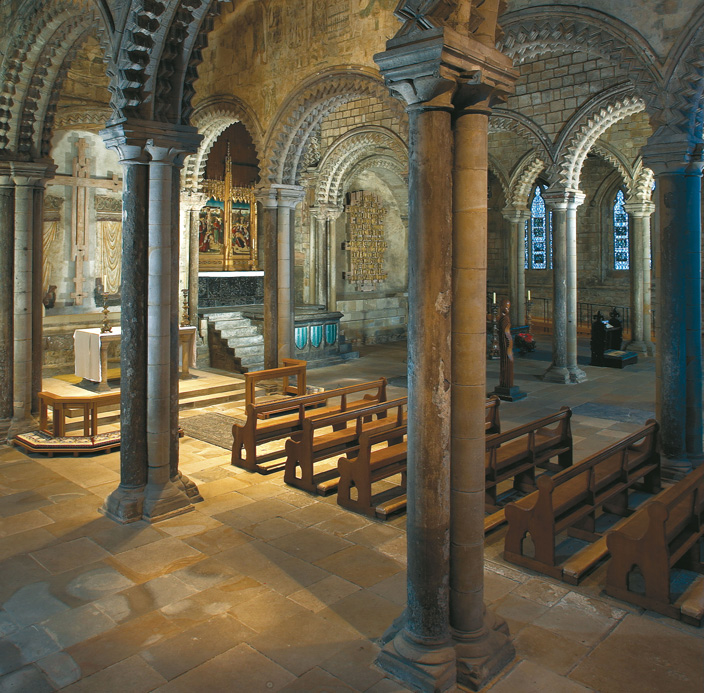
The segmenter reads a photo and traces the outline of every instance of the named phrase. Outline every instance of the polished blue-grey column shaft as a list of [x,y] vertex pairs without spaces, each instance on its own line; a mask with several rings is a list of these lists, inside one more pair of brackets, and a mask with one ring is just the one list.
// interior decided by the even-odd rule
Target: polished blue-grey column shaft
[[39,184],[34,188],[33,199],[33,280],[32,303],[32,384],[31,388],[32,398],[31,411],[39,412],[39,402],[38,393],[43,390],[42,383],[43,353],[43,297],[44,293],[43,278],[44,192],[45,192],[43,184]]
[[120,486],[131,489],[143,487],[147,481],[147,370],[148,222],[147,203],[148,165],[124,160],[123,169],[122,273],[121,296],[121,409]]
[[661,451],[671,464],[664,463],[678,473],[688,472],[692,463],[701,461],[702,443],[701,262],[701,173],[662,174],[657,176],[658,213],[660,229],[656,388],[657,417],[661,425]]
[[406,629],[416,641],[429,645],[445,643],[448,638],[449,605],[448,601],[450,492],[451,332],[451,280],[452,242],[451,229],[452,151],[450,114],[443,110],[428,110],[409,108],[410,161],[409,166],[409,241],[408,408],[408,596]]
[[566,321],[567,299],[566,233],[566,204],[558,204],[553,209],[552,219],[553,241],[552,255],[553,269],[552,275],[553,285],[552,325],[553,333],[553,351],[551,368],[563,370],[567,365],[567,326]]

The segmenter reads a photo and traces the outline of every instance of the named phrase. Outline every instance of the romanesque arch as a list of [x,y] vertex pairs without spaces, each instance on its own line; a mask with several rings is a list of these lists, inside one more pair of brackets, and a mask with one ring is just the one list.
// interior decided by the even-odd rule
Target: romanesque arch
[[199,189],[200,183],[205,178],[205,168],[209,153],[219,136],[232,124],[238,122],[243,123],[253,140],[257,155],[261,161],[262,153],[262,128],[256,115],[251,107],[239,98],[229,95],[214,95],[199,103],[195,109],[190,122],[204,137],[196,153],[188,158],[184,168],[183,181],[183,187],[194,191]]
[[343,182],[362,161],[368,168],[372,164],[395,171],[400,177],[407,170],[408,162],[407,147],[401,138],[395,133],[385,128],[377,126],[366,126],[350,131],[334,143],[321,160],[319,168],[320,172],[315,194],[316,204],[340,205],[341,201]]
[[398,102],[389,98],[388,90],[376,76],[364,68],[334,69],[317,76],[306,82],[285,101],[274,120],[266,139],[265,151],[262,169],[262,180],[272,183],[296,184],[308,141],[322,119],[341,105],[365,97],[374,97],[387,103],[391,111],[400,119],[405,117]]

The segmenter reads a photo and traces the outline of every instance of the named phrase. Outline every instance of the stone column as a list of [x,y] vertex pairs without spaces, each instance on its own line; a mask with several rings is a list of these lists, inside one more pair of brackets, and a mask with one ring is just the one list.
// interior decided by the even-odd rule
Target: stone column
[[[630,217],[631,256],[630,261],[631,294],[630,313],[631,340],[627,346],[628,350],[640,352],[644,354],[652,353],[652,344],[650,332],[646,333],[646,305],[648,328],[650,328],[650,297],[646,298],[646,276],[649,295],[650,289],[650,255],[649,251],[650,233],[650,219],[655,207],[652,202],[634,200],[626,203],[625,208]],[[649,248],[646,254],[646,242]]]
[[[488,157],[488,120],[493,92],[487,89],[466,86],[455,101],[458,107],[455,115],[453,193],[452,405],[451,467],[452,471],[451,509],[450,623],[456,644],[458,682],[477,691],[513,659],[515,653],[504,622],[485,613],[483,583],[485,441],[484,418],[479,415],[486,403],[485,331],[487,258],[487,201],[486,196]],[[514,247],[511,266],[516,267],[517,252]]]
[[513,325],[524,325],[526,321],[526,296],[525,273],[525,223],[530,217],[530,212],[526,209],[520,209],[510,206],[502,210],[503,217],[511,224],[509,239],[508,261],[509,277],[509,299],[511,303],[511,319]]
[[584,201],[584,194],[578,191],[567,191],[559,188],[546,191],[544,195],[546,206],[552,210],[553,250],[553,362],[543,376],[545,381],[568,384],[580,383],[587,379],[586,373],[577,365],[577,209]]
[[701,292],[701,182],[702,160],[701,145],[694,144],[683,140],[653,140],[644,149],[644,161],[655,173],[659,231],[659,238],[656,381],[656,417],[660,424],[662,467],[666,476],[678,478],[702,462],[702,391]]
[[187,490],[177,471],[177,460],[172,460],[176,448],[178,392],[173,389],[177,387],[178,301],[178,171],[185,153],[194,151],[200,138],[192,128],[144,122],[134,124],[127,122],[102,131],[107,146],[117,150],[124,168],[123,215],[121,393],[121,483],[106,501],[101,512],[122,523],[144,519],[152,521],[191,510]]
[[317,223],[317,238],[318,252],[317,257],[318,269],[317,302],[326,306],[328,311],[337,311],[337,275],[335,225],[336,221],[342,213],[342,208],[327,204],[318,206],[314,211]]
[[[14,187],[14,280],[13,313],[13,417],[7,438],[22,432],[38,428],[38,424],[32,413],[37,394],[36,387],[41,384],[41,369],[36,373],[38,365],[33,356],[36,339],[41,340],[41,323],[37,324],[34,271],[37,260],[35,250],[36,225],[35,216],[36,211],[35,194],[37,187],[43,185],[43,179],[53,174],[53,168],[40,164],[22,164],[14,162],[12,166]],[[39,249],[39,268],[41,268],[41,249]],[[38,350],[41,354],[41,345],[37,344]]]
[[[408,469],[407,492],[408,591],[406,611],[383,638],[384,646],[376,662],[393,677],[420,691],[444,691],[461,685],[483,685],[482,674],[472,657],[481,650],[485,660],[496,654],[483,620],[481,545],[483,541],[483,517],[477,518],[472,500],[466,509],[462,504],[483,482],[483,425],[480,457],[472,456],[479,447],[474,439],[474,421],[484,420],[484,392],[476,379],[483,381],[484,355],[484,295],[486,288],[486,140],[475,159],[471,150],[482,138],[471,115],[462,113],[455,144],[462,152],[456,159],[456,173],[468,188],[455,194],[455,240],[461,243],[453,278],[452,98],[468,73],[477,78],[471,90],[481,90],[484,78],[494,85],[515,80],[510,60],[476,40],[447,28],[404,33],[387,42],[387,51],[374,57],[390,90],[407,103],[409,117],[409,180]],[[483,228],[483,243],[464,236],[473,227],[474,196],[481,198],[479,229]],[[479,302],[482,306],[480,325],[469,323]],[[453,283],[468,305],[453,302]],[[465,372],[462,365],[474,361],[482,366]],[[450,618],[457,642],[451,640]]]
[[45,181],[39,180],[35,186],[33,193],[33,249],[32,328],[32,382],[31,386],[32,396],[31,411],[39,412],[39,402],[38,393],[42,391],[43,373],[43,319],[44,315],[42,278],[43,260],[44,210]]
[[294,246],[292,214],[295,208],[304,199],[304,190],[299,186],[289,186],[277,185],[277,191],[278,213],[277,218],[277,278],[278,282],[277,291],[278,334],[277,365],[281,363],[282,358],[291,358],[295,355],[294,332],[295,304],[294,269]]
[[278,305],[277,301],[278,287],[277,219],[278,209],[276,190],[272,187],[264,187],[257,190],[257,200],[260,204],[261,212],[259,219],[259,233],[263,246],[264,288],[264,367],[268,369],[278,367]]
[[180,212],[182,219],[182,230],[180,254],[181,258],[181,284],[188,289],[188,311],[190,324],[198,328],[198,295],[199,285],[198,281],[199,261],[199,217],[201,208],[206,204],[207,198],[205,194],[188,191],[180,191]]
[[10,176],[2,175],[0,179],[0,421],[8,424],[14,413],[13,400],[13,301],[14,265],[14,185]]
[[565,383],[570,383],[569,373],[567,369],[567,360],[566,287],[567,283],[566,262],[566,217],[567,203],[562,193],[553,194],[548,190],[543,196],[548,210],[552,211],[552,254],[553,272],[552,338],[553,344],[552,363],[544,374],[543,379],[550,382]]
[[581,191],[569,191],[567,203],[566,228],[565,241],[566,281],[566,362],[570,383],[579,383],[587,380],[586,373],[578,366],[577,353],[577,327],[578,317],[577,304],[578,300],[577,281],[577,209],[584,202],[585,196]]

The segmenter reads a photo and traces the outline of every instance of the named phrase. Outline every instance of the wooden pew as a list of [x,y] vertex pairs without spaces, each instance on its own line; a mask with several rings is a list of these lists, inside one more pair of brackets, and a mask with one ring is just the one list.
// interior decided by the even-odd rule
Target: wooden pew
[[[282,362],[283,366],[275,368],[245,373],[245,405],[256,403],[255,389],[259,381],[282,379],[282,396],[302,396],[306,394],[306,372],[307,362],[303,360],[283,358]],[[296,385],[291,385],[289,380],[296,376]]]
[[500,414],[499,410],[500,402],[499,396],[494,394],[489,397],[486,402],[485,434],[490,435],[501,433]]
[[[405,491],[407,443],[404,439],[408,429],[404,425],[385,431],[363,433],[359,442],[359,453],[355,459],[342,458],[338,459],[338,472],[340,476],[337,501],[340,506],[368,515],[375,515],[382,519],[395,512],[405,509],[407,501]],[[381,498],[378,503],[372,503],[372,484],[399,473],[403,475],[401,493],[390,493],[388,499]],[[500,399],[494,395],[486,401],[485,416],[485,429],[488,435],[494,435],[500,433],[499,405]],[[371,447],[385,442],[387,446],[373,451]],[[352,492],[355,488],[354,498]]]
[[[281,469],[284,465],[282,458],[286,455],[284,448],[263,453],[257,451],[258,445],[292,437],[296,440],[300,435],[304,421],[308,418],[330,415],[386,401],[386,378],[374,381],[335,389],[319,393],[290,398],[259,404],[248,404],[245,408],[245,421],[233,424],[233,443],[231,463],[246,470],[268,473]],[[356,399],[350,399],[350,395],[361,395]]]
[[[338,461],[338,470],[340,477],[338,487],[337,503],[341,506],[359,513],[384,519],[393,512],[406,509],[406,470],[407,444],[403,437],[407,434],[407,424],[379,431],[369,431],[362,434],[359,441],[359,451],[357,457],[352,459],[340,457]],[[373,501],[372,484],[397,474],[401,474],[401,488],[386,494],[387,498],[378,502]],[[386,446],[374,450],[371,448],[385,442]]]
[[488,436],[486,440],[485,467],[485,508],[490,512],[497,510],[497,484],[514,477],[514,488],[519,488],[526,491],[535,489],[535,468],[540,465],[545,466],[552,458],[557,457],[559,469],[564,469],[572,465],[572,440],[570,423],[572,412],[568,407],[562,407],[558,412],[500,434]]
[[[628,516],[628,491],[636,482],[643,482],[648,490],[653,491],[660,486],[660,463],[656,445],[658,424],[650,419],[643,428],[553,476],[542,474],[537,481],[538,490],[506,506],[504,510],[508,526],[506,535],[504,556],[506,560],[563,580],[563,565],[556,565],[555,541],[558,534],[566,531],[570,536],[589,541],[601,539],[595,531],[596,512],[601,508],[621,516]],[[577,581],[600,560],[605,557],[605,553],[592,553],[589,546],[568,559],[571,580]],[[527,534],[533,540],[534,556],[528,556],[524,551]]]
[[[609,595],[699,626],[704,614],[704,592],[700,578],[676,605],[672,603],[670,588],[670,569],[677,565],[704,574],[704,564],[701,557],[701,546],[704,533],[704,466],[701,466],[674,485],[658,495],[615,528],[607,533],[605,539],[611,558],[606,575],[606,591]],[[636,566],[640,569],[645,585],[644,594],[629,589],[629,575]]]
[[[301,433],[297,440],[289,439],[286,443],[286,454],[284,481],[288,484],[307,491],[325,494],[337,489],[338,477],[337,469],[329,469],[315,474],[315,464],[343,451],[349,456],[358,451],[360,437],[363,433],[376,431],[399,426],[405,423],[406,415],[407,398],[405,397],[332,415],[305,419]],[[322,432],[329,428],[333,428],[331,432]]]

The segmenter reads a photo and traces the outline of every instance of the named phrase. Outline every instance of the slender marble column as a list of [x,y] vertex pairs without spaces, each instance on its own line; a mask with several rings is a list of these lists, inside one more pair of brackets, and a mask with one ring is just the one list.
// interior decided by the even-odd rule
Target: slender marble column
[[653,332],[651,308],[652,304],[652,267],[654,267],[654,263],[652,263],[652,239],[651,226],[653,217],[651,216],[647,222],[643,222],[643,264],[644,268],[643,275],[644,279],[643,284],[643,324],[644,338],[648,350],[648,354],[654,356],[656,351],[655,345],[652,339]]
[[[651,344],[650,333],[646,334],[646,304],[649,318],[650,306],[650,300],[645,298],[646,286],[646,277],[650,275],[649,258],[649,247],[646,262],[646,241],[649,246],[650,236],[650,220],[654,207],[653,203],[637,201],[626,202],[625,207],[630,216],[631,240],[631,307],[631,341],[626,347],[630,350],[646,354],[650,352],[649,344]],[[648,281],[648,292],[650,286]]]
[[15,285],[14,296],[14,356],[13,371],[14,393],[14,411],[11,429],[11,435],[38,427],[32,416],[32,408],[33,360],[32,356],[33,336],[33,268],[34,223],[33,219],[35,179],[17,176],[14,180],[15,184],[15,237],[14,270]]
[[198,288],[199,252],[198,238],[200,209],[204,206],[207,200],[206,195],[191,191],[180,191],[180,215],[182,219],[182,229],[180,253],[181,263],[181,281],[182,287],[188,289],[188,315],[190,324],[198,328]]
[[177,426],[178,388],[178,188],[174,181],[182,162],[184,152],[167,138],[165,142],[150,140],[145,147],[151,158],[149,163],[148,260],[147,353],[147,430],[148,480],[144,498],[143,517],[151,521],[192,510],[191,503],[181,487],[171,481],[177,474]]
[[562,192],[552,193],[548,190],[544,195],[546,206],[552,210],[552,231],[553,235],[552,252],[553,270],[552,274],[553,282],[552,328],[553,332],[553,348],[552,363],[543,376],[544,380],[551,382],[566,383],[570,382],[569,372],[567,368],[567,325],[566,320],[567,298],[566,236],[566,219],[567,203]]
[[0,183],[0,421],[9,421],[13,415],[13,294],[14,272],[14,184],[9,176],[0,176]]
[[566,288],[566,299],[565,303],[566,317],[566,366],[569,373],[569,383],[579,383],[587,380],[586,373],[578,366],[577,355],[577,322],[578,318],[577,307],[577,209],[584,201],[586,195],[577,191],[570,191],[568,197],[565,234]]
[[277,300],[278,286],[277,220],[278,208],[275,188],[258,188],[257,193],[257,199],[260,205],[261,213],[259,219],[260,236],[263,245],[264,293],[264,368],[274,368],[278,366],[278,304]]
[[43,266],[44,202],[45,185],[43,181],[37,181],[33,193],[33,276],[32,299],[32,398],[31,411],[39,413],[39,400],[38,393],[43,390],[42,383],[43,357],[43,315],[44,311],[43,302],[42,272]]
[[511,319],[513,325],[524,325],[526,320],[526,296],[525,273],[525,221],[530,218],[530,212],[525,209],[518,209],[508,206],[502,212],[503,216],[511,224],[509,239],[508,261],[509,275],[509,299],[511,303]]
[[278,347],[277,360],[279,364],[283,358],[291,358],[295,355],[294,334],[295,302],[294,271],[294,242],[293,237],[294,225],[292,217],[295,208],[302,200],[304,196],[304,190],[298,186],[277,186],[277,198],[278,204],[277,227],[278,284],[277,288],[278,336]]
[[337,280],[335,226],[336,221],[342,213],[342,208],[327,204],[318,206],[314,212],[317,223],[317,236],[318,250],[317,259],[318,265],[317,302],[326,306],[327,310],[332,311],[337,310]]
[[456,645],[458,682],[477,690],[512,660],[515,654],[505,623],[486,616],[483,595],[484,565],[484,507],[485,433],[483,412],[486,395],[485,332],[487,257],[487,202],[485,193],[487,182],[489,100],[458,112],[455,120],[453,186],[453,281],[452,326],[451,533],[450,622]]

